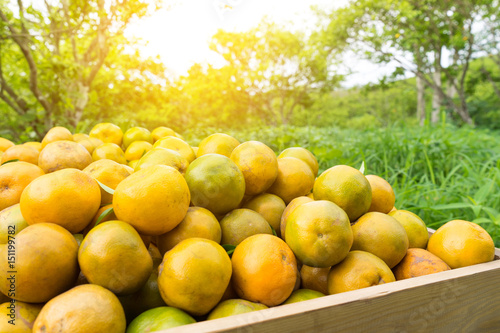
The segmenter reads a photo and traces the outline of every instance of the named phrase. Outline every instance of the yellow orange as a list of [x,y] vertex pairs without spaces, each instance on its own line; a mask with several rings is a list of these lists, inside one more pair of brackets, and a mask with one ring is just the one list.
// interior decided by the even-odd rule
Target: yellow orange
[[286,207],[281,217],[280,224],[280,237],[284,240],[286,241],[285,233],[288,216],[299,206],[305,203],[311,202],[315,200],[305,196],[301,196],[292,200]]
[[82,170],[93,162],[92,157],[85,147],[80,144],[73,141],[61,140],[47,144],[42,150],[39,155],[38,164],[44,171],[46,173],[52,172],[66,168],[73,168]]
[[301,160],[294,157],[285,157],[278,159],[278,175],[275,181],[267,191],[267,192],[279,196],[287,204],[296,197],[307,195],[312,189],[314,184],[314,176],[308,164]]
[[20,204],[18,203],[4,209],[0,211],[0,244],[4,244],[8,243],[9,236],[14,237],[21,231],[28,226],[28,225],[21,213]]
[[121,147],[123,137],[123,133],[121,129],[117,125],[110,123],[99,123],[94,126],[89,133],[89,138],[96,138],[100,140],[104,143],[113,143]]
[[292,147],[284,150],[279,154],[278,158],[289,157],[294,157],[299,159],[303,161],[309,165],[315,178],[318,173],[319,165],[317,160],[315,156],[308,150],[304,148],[300,147]]
[[3,138],[0,137],[0,151],[3,152],[9,148],[15,145],[13,142],[7,139]]
[[41,168],[36,165],[25,162],[19,161],[17,162],[12,162],[0,166],[0,210],[4,209],[20,202],[21,195],[26,186],[35,179],[45,174]]
[[409,211],[403,210],[393,210],[388,215],[393,217],[404,227],[408,237],[409,243],[409,248],[420,248],[425,249],[428,243],[429,235],[427,228],[424,222],[420,217],[413,213]]
[[42,149],[50,143],[62,140],[70,141],[74,141],[72,133],[66,128],[64,127],[58,126],[50,129],[45,135],[42,141],[41,142]]
[[170,128],[163,126],[162,126],[155,128],[151,133],[152,137],[154,142],[158,141],[158,140],[167,136],[175,136],[175,131]]
[[[105,159],[101,160],[95,161],[88,165],[83,171],[85,173],[97,180],[108,187],[114,190],[118,185],[122,181],[132,173],[123,165],[111,160]],[[100,188],[101,194],[101,206],[106,205],[112,203],[113,195],[107,192],[102,188]]]
[[15,160],[27,162],[36,165],[38,164],[38,159],[40,152],[35,148],[31,146],[27,145],[15,145],[5,150],[1,156],[1,164],[4,164],[5,162]]
[[168,136],[158,140],[154,143],[154,147],[161,147],[169,149],[176,151],[190,163],[194,161],[196,156],[193,150],[190,145],[181,139],[176,137]]
[[232,316],[238,314],[251,312],[269,308],[263,304],[252,302],[242,299],[229,299],[219,303],[213,310],[212,310],[208,316],[207,320],[211,320],[221,318]]
[[105,143],[98,146],[93,150],[92,157],[94,161],[102,159],[109,159],[121,164],[127,164],[127,159],[126,161],[125,155],[122,149],[117,145],[113,143]]
[[374,211],[384,213],[386,214],[390,212],[394,206],[395,202],[395,195],[393,190],[390,184],[384,179],[376,175],[367,175],[366,178],[370,184],[372,192],[372,198],[370,208],[367,210],[370,212]]
[[170,166],[177,170],[182,174],[184,174],[189,166],[189,162],[182,156],[176,151],[169,149],[161,147],[153,148],[140,158],[137,163],[134,167],[135,171],[138,171],[153,165],[165,165]]
[[238,140],[231,136],[223,133],[215,133],[205,138],[199,143],[198,148],[197,156],[199,157],[203,155],[212,153],[219,154],[230,157],[232,152],[240,143]]
[[258,213],[264,217],[268,223],[272,226],[275,231],[277,235],[280,235],[280,228],[281,218],[286,207],[284,201],[279,197],[273,194],[263,193],[251,199],[244,204],[242,208],[247,208],[252,210]]
[[146,153],[152,149],[152,145],[150,142],[144,141],[133,141],[128,147],[125,152],[125,158],[129,161],[133,160],[137,160],[144,156]]
[[128,149],[128,148],[132,142],[139,141],[144,141],[153,144],[153,138],[150,131],[148,129],[141,127],[134,127],[130,128],[124,133],[123,138],[123,142],[124,149]]

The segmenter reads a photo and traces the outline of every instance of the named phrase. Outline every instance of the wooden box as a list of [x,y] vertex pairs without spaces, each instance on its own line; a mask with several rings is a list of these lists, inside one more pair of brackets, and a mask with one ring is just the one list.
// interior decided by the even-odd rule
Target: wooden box
[[384,332],[404,333],[417,332],[500,332],[500,249],[496,249],[495,261],[433,274],[319,298],[214,320],[206,321],[161,331],[162,333],[179,332],[236,332],[234,333],[275,332]]

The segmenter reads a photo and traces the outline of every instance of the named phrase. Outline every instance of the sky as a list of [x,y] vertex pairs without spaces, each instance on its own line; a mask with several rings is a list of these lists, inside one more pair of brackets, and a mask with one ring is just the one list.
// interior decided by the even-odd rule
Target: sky
[[[347,0],[179,0],[175,1],[169,0],[170,8],[161,9],[151,16],[133,24],[126,32],[127,36],[139,37],[147,44],[140,48],[144,56],[158,56],[172,74],[177,75],[186,74],[188,69],[195,63],[209,63],[217,66],[222,61],[217,54],[209,49],[209,42],[212,35],[219,29],[230,31],[245,31],[255,26],[266,16],[274,21],[282,23],[292,22],[291,27],[299,29],[306,29],[314,19],[314,15],[310,9],[311,4],[326,9],[347,4]],[[358,73],[348,78],[343,86],[350,86],[374,81],[389,70],[385,68],[381,68],[364,61],[349,59],[350,67],[354,67]]]

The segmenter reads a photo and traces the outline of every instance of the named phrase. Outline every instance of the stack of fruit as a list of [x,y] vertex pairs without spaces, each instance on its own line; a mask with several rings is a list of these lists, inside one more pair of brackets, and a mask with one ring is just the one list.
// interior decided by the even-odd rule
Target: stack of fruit
[[208,136],[193,148],[177,133],[164,126],[151,131],[136,126],[124,132],[112,123],[95,125],[89,134],[72,134],[62,126],[51,129],[40,143],[32,142],[17,145],[0,138],[0,271],[1,311],[0,332],[150,332],[204,320],[209,320],[377,285],[494,260],[494,243],[486,231],[474,223],[458,220],[447,222],[430,237],[424,222],[414,213],[394,208],[395,196],[391,185],[379,176],[368,175],[350,166],[336,165],[318,175],[318,162],[312,153],[301,147],[288,148],[278,155],[263,143],[256,141],[240,142],[231,136],[219,133]]

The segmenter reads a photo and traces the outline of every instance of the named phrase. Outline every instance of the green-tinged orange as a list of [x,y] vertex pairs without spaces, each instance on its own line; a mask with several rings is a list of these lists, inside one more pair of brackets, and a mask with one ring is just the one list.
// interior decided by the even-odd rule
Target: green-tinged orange
[[300,159],[309,165],[314,176],[315,177],[318,175],[319,164],[315,156],[308,150],[302,147],[292,147],[284,150],[279,154],[278,158],[289,157],[294,157]]
[[114,211],[118,219],[129,223],[143,235],[157,236],[165,233],[175,228],[184,218],[188,210],[190,201],[190,193],[186,181],[179,171],[171,167],[163,165],[156,165],[141,170],[134,173],[122,181],[116,188],[113,197],[113,205]]
[[231,260],[222,246],[211,240],[199,238],[190,238],[182,241],[164,255],[163,261],[159,269],[158,285],[162,297],[167,305],[178,308],[196,316],[207,314],[218,304],[230,281],[232,273]]
[[328,278],[328,274],[330,270],[330,267],[321,268],[308,266],[303,264],[300,269],[301,283],[301,288],[315,290],[324,294],[328,294],[328,284],[327,282]]
[[268,222],[258,213],[249,209],[235,209],[224,216],[224,217],[220,222],[222,233],[221,243],[237,246],[239,244],[245,239],[256,234],[268,234],[272,235],[272,229]]
[[353,234],[347,214],[339,207],[330,201],[322,200],[307,203],[300,205],[288,216],[285,233],[286,242],[290,247],[297,258],[305,265],[316,267],[327,267],[335,265],[344,259],[348,253],[353,243]]
[[404,257],[409,246],[408,238],[404,227],[395,219],[389,215],[377,212],[369,212],[360,217],[352,227],[354,237],[354,241],[351,250],[360,250],[372,253],[381,259],[391,268],[398,264]]
[[318,291],[309,289],[299,289],[291,293],[290,297],[282,304],[288,304],[300,302],[325,296],[326,295]]
[[104,222],[91,229],[85,237],[78,251],[78,261],[82,272],[90,283],[102,286],[110,290],[117,295],[127,295],[138,291],[146,282],[150,276],[153,268],[153,263],[150,255],[140,236],[134,228],[129,224],[125,222],[115,220]]
[[227,317],[239,314],[245,313],[262,310],[268,308],[266,305],[258,303],[252,302],[242,299],[229,299],[219,303],[210,313],[207,318],[207,320],[210,320]]
[[429,233],[426,226],[425,222],[421,218],[415,214],[409,211],[403,210],[393,210],[388,215],[396,219],[404,228],[407,234],[409,242],[409,248],[420,248],[425,249],[427,245],[429,238]]
[[113,333],[124,333],[126,328],[126,321],[124,312],[118,299],[112,292],[100,286],[92,284],[84,284],[73,288],[62,294],[50,300],[42,309],[35,321],[33,328],[33,333],[63,332],[80,333],[100,332]]
[[376,175],[367,175],[366,178],[370,184],[372,192],[372,198],[370,208],[367,210],[370,212],[374,211],[383,213],[387,214],[391,211],[394,206],[395,202],[395,194],[391,185],[384,179]]
[[328,200],[335,203],[347,213],[351,222],[356,220],[362,215],[367,212],[370,207],[372,198],[372,193],[370,185],[367,179],[359,170],[346,165],[337,165],[323,172],[315,181],[313,191],[315,200]]
[[131,128],[130,128],[124,133],[123,138],[123,142],[122,142],[124,149],[128,149],[128,148],[133,142],[140,141],[144,141],[153,144],[153,138],[150,131],[148,129],[141,127],[133,127]]
[[164,307],[157,307],[144,312],[134,319],[127,328],[126,333],[138,333],[153,332],[167,329],[189,324],[197,322],[196,320],[182,310],[172,307],[162,306]]
[[189,207],[189,208],[183,220],[172,230],[164,234],[157,236],[157,243],[159,251],[163,255],[183,240],[195,237],[209,239],[219,243],[221,242],[221,227],[217,219],[211,212],[204,208],[200,207]]
[[280,237],[284,240],[286,241],[285,231],[288,218],[289,215],[299,206],[305,203],[311,202],[315,200],[305,196],[301,196],[294,199],[288,204],[283,212],[283,213],[280,220]]
[[[76,281],[79,271],[77,259],[78,244],[72,234],[58,225],[50,223],[41,223],[24,228],[15,238],[15,263],[12,264],[12,253],[9,253],[8,243],[0,245],[0,292],[16,300],[32,303],[43,303],[72,287]],[[14,280],[10,272],[15,269]]]
[[284,201],[279,197],[273,194],[263,193],[251,199],[244,204],[242,208],[247,208],[252,210],[258,213],[264,217],[268,223],[272,226],[275,231],[277,235],[280,235],[280,228],[281,218],[286,207]]
[[216,215],[224,214],[238,207],[243,198],[245,190],[245,181],[242,173],[233,161],[225,156],[217,154],[208,154],[200,157],[190,164],[186,172],[185,176],[191,195],[191,201],[194,206],[204,207]]

